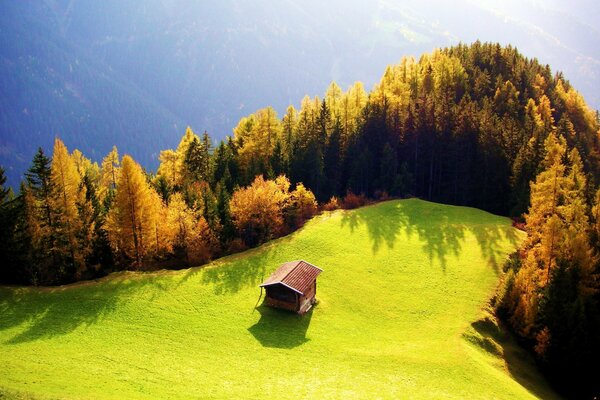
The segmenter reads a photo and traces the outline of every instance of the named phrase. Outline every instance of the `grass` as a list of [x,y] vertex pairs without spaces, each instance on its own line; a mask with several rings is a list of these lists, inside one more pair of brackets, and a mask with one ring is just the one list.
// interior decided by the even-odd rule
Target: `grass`
[[[300,231],[250,251],[216,261],[207,267],[154,273],[121,273],[93,282],[57,288],[0,288],[0,390],[8,398],[263,398],[267,397],[326,398],[551,398],[556,397],[525,354],[484,309],[496,286],[504,258],[523,240],[523,234],[510,226],[510,220],[475,209],[447,206],[413,199],[387,202],[357,210],[329,212],[312,220]],[[304,317],[262,306],[258,284],[282,262],[302,258],[323,268],[317,291],[318,304]]]

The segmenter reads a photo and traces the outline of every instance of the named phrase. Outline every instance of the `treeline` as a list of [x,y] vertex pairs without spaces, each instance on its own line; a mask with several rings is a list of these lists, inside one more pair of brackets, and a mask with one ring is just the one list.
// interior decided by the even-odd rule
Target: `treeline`
[[552,376],[552,381],[575,398],[595,398],[600,392],[600,383],[597,378],[597,363],[600,358],[600,189],[596,192],[592,202],[588,202],[586,193],[588,186],[581,157],[576,147],[568,151],[565,137],[556,135],[555,128],[545,140],[545,154],[542,164],[542,170],[531,185],[531,204],[525,217],[527,238],[517,253],[513,254],[506,265],[506,273],[495,302],[497,312],[535,353],[542,366]]
[[470,46],[461,45],[422,56],[419,60],[405,58],[398,64],[387,68],[381,80],[369,94],[359,82],[344,92],[334,82],[329,86],[323,99],[304,97],[299,110],[290,106],[280,120],[269,106],[242,119],[234,130],[229,154],[238,161],[232,175],[236,175],[242,184],[248,183],[255,175],[276,176],[282,172],[294,182],[302,182],[313,191],[319,202],[352,191],[374,197],[383,192],[396,196],[412,195],[436,201],[477,207],[505,215],[518,216],[527,210],[529,199],[529,183],[540,172],[545,137],[553,130],[567,139],[568,148],[578,148],[592,188],[599,172],[598,116],[588,108],[583,99],[560,74],[552,75],[550,69],[520,55],[514,48],[476,42]]
[[[291,105],[281,119],[270,106],[241,119],[230,136],[214,147],[208,133],[200,137],[188,129],[177,148],[160,152],[157,174],[147,173],[128,156],[119,159],[116,148],[97,166],[77,150],[70,154],[58,140],[51,160],[40,151],[34,159],[17,197],[3,196],[0,212],[2,220],[2,281],[43,284],[60,283],[94,276],[102,271],[142,266],[197,263],[248,246],[253,246],[297,227],[310,213],[296,210],[306,200],[297,198],[303,194],[331,208],[342,198],[360,205],[363,197],[380,198],[411,195],[436,201],[472,206],[519,218],[529,205],[530,184],[543,167],[544,142],[550,133],[565,137],[567,149],[577,149],[583,161],[586,201],[592,200],[598,174],[598,118],[560,74],[552,75],[550,69],[520,55],[513,47],[476,43],[436,51],[417,60],[409,58],[387,68],[380,82],[368,94],[359,82],[344,92],[332,82],[323,99],[304,97],[298,110]],[[238,198],[245,195],[247,203],[256,199],[243,188],[268,191],[260,185],[276,182],[280,175],[289,181],[276,183],[287,196],[279,205],[281,218],[263,217],[258,210],[252,221],[243,226],[245,206]],[[265,226],[266,222],[283,220],[283,226]]]
[[4,186],[4,171],[0,169],[2,236],[2,282],[42,285],[66,283],[95,277],[118,269],[198,265],[223,254],[253,246],[295,229],[316,212],[317,204],[314,195],[299,182],[292,191],[289,180],[283,175],[269,181],[258,175],[248,187],[235,186],[230,192],[222,181],[210,184],[213,170],[207,136],[203,142],[188,128],[177,150],[161,152],[161,166],[156,176],[148,174],[127,154],[121,160],[115,147],[98,166],[77,150],[70,153],[60,139],[56,139],[51,160],[39,149],[16,198]]

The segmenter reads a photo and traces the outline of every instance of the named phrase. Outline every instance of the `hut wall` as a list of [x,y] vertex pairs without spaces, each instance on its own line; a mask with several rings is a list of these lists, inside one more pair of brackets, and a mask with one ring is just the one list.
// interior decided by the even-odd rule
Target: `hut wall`
[[265,301],[268,306],[289,310],[292,311],[297,311],[298,309],[298,303],[296,302],[287,302],[275,299],[267,296]]
[[299,303],[298,294],[292,290],[282,285],[274,285],[266,287],[266,301],[267,305],[294,311],[298,311]]
[[316,287],[316,281],[315,281],[306,292],[304,295],[300,296],[299,301],[299,307],[298,312],[302,313],[306,312],[315,301]]

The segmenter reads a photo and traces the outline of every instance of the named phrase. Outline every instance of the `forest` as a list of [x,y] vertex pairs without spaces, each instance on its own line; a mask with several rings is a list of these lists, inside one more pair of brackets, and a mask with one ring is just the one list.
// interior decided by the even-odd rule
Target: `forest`
[[387,67],[379,83],[368,93],[359,81],[345,91],[332,82],[322,98],[303,98],[298,109],[290,105],[281,119],[271,106],[240,119],[231,136],[214,146],[208,133],[199,136],[188,127],[177,148],[160,151],[158,171],[146,171],[129,155],[120,156],[116,147],[98,165],[77,150],[69,151],[58,137],[51,157],[39,149],[17,194],[6,188],[4,174],[0,173],[0,283],[54,285],[94,278],[120,269],[184,268],[254,246],[295,230],[320,209],[353,208],[372,200],[412,196],[443,203],[470,206],[513,217],[516,225],[526,230],[529,238],[505,265],[506,273],[493,301],[498,314],[534,354],[542,367],[567,391],[588,394],[598,390],[591,365],[600,355],[600,317],[598,283],[600,239],[600,126],[599,117],[560,73],[552,74],[550,67],[523,56],[513,47],[479,42],[443,49]]

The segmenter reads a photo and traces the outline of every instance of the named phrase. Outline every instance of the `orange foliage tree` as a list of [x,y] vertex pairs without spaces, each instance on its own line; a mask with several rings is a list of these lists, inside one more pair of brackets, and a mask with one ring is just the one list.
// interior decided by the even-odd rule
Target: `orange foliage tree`
[[239,189],[233,193],[230,204],[232,217],[235,225],[245,243],[251,247],[268,240],[281,231],[284,225],[283,214],[283,209],[289,197],[289,180],[282,175],[275,180],[266,180],[261,176],[257,176],[250,186]]

